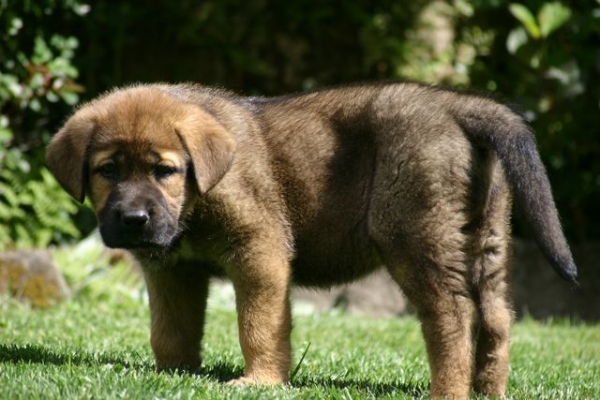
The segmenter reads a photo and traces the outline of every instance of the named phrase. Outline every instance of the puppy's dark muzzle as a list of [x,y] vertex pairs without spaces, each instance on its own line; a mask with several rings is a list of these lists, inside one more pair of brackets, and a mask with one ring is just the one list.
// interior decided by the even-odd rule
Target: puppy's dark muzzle
[[127,249],[169,246],[177,231],[177,217],[169,214],[166,203],[162,197],[148,190],[144,192],[139,190],[134,193],[130,192],[112,195],[106,206],[99,215],[100,230],[104,243],[110,248],[123,248]]

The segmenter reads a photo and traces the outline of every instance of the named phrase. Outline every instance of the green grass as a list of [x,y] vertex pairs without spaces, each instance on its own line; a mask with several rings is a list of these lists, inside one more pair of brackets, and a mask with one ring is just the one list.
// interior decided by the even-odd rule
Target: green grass
[[[195,375],[154,372],[152,356],[148,344],[148,314],[143,304],[124,306],[115,301],[74,301],[50,310],[35,311],[4,298],[0,313],[0,397],[8,399],[63,398],[322,398],[373,398],[378,397],[401,398],[426,397],[429,377],[418,324],[413,318],[391,319],[373,319],[334,315],[296,316],[293,337],[296,363],[309,342],[308,352],[290,386],[274,388],[240,388],[227,386],[222,383],[240,374],[243,366],[238,346],[234,312],[213,308],[209,314],[204,349],[205,362],[202,373]],[[512,362],[509,391],[510,398],[525,399],[595,399],[600,398],[600,329],[596,326],[574,325],[564,322],[542,324],[528,321],[515,325],[512,342]]]
[[[361,318],[338,314],[296,315],[293,334],[294,362],[298,363],[308,346],[308,351],[290,385],[272,388],[232,387],[223,383],[243,372],[243,362],[238,345],[235,312],[212,300],[208,316],[203,369],[197,374],[155,373],[149,343],[149,316],[144,300],[139,295],[139,283],[117,268],[109,273],[97,273],[95,279],[66,273],[73,287],[79,278],[79,288],[70,302],[48,310],[34,310],[6,298],[0,298],[0,399],[59,399],[82,398],[104,399],[117,398],[135,399],[248,398],[264,399],[301,398],[353,399],[360,398],[428,398],[429,373],[418,323],[412,318],[383,319]],[[508,396],[517,399],[600,399],[600,326],[557,321],[542,324],[532,321],[516,323],[513,332],[511,350],[512,359]],[[121,287],[114,282],[118,278],[130,279],[128,287]],[[71,261],[72,255],[58,254],[62,262]],[[71,265],[88,265],[80,260]]]

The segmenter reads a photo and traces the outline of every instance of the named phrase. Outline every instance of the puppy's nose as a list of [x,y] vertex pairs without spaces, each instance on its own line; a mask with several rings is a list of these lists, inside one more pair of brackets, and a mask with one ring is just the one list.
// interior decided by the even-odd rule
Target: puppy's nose
[[121,216],[121,220],[125,225],[134,226],[141,226],[147,223],[150,218],[148,212],[145,210],[142,209],[138,210],[132,210],[124,211]]

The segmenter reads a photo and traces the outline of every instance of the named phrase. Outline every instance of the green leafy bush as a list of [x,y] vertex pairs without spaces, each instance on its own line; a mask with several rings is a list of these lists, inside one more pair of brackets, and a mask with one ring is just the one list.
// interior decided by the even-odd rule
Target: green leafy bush
[[0,168],[0,249],[14,247],[45,247],[49,244],[63,241],[68,237],[79,237],[79,232],[71,220],[70,216],[76,213],[78,208],[70,197],[58,184],[47,169],[43,168],[39,171],[40,179],[28,179],[27,164],[18,159],[18,152],[8,152]]
[[73,200],[62,190],[44,165],[44,149],[59,118],[65,115],[65,109],[77,103],[81,87],[75,83],[78,73],[72,62],[74,51],[79,44],[75,37],[59,35],[60,28],[53,24],[60,24],[60,18],[86,11],[81,4],[72,0],[57,1],[21,2],[0,2],[0,25],[10,27],[1,33],[0,50],[0,117],[0,248],[44,246],[80,235],[71,218],[79,210]]
[[469,68],[469,78],[473,86],[487,88],[518,104],[535,129],[543,157],[553,184],[555,197],[566,229],[571,238],[580,240],[600,237],[600,148],[600,125],[598,121],[600,98],[600,53],[597,45],[600,41],[600,1],[527,1],[518,3],[505,0],[477,0],[469,15],[462,16],[457,27],[459,34],[458,40],[474,43],[467,35],[477,30],[490,36],[486,51],[478,51]]

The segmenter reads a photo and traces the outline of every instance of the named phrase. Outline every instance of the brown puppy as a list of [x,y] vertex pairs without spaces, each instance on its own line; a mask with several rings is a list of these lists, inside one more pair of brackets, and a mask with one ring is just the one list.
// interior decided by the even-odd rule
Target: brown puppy
[[200,350],[209,278],[217,274],[229,277],[235,287],[241,348],[246,362],[245,374],[237,383],[286,383],[290,366],[290,284],[328,286],[358,279],[384,264],[417,309],[427,347],[432,377],[432,396],[466,397],[471,387],[483,394],[502,395],[506,390],[511,313],[507,297],[507,259],[511,191],[521,205],[541,247],[555,269],[565,278],[575,282],[577,272],[560,226],[546,174],[537,151],[533,135],[522,119],[505,107],[487,99],[421,85],[401,83],[347,87],[279,98],[244,98],[199,86],[141,85],[112,92],[78,109],[48,146],[47,162],[63,187],[80,201],[88,195],[98,216],[101,234],[107,246],[129,249],[142,264],[149,293],[152,323],[151,342],[158,368],[197,368],[200,363]]

